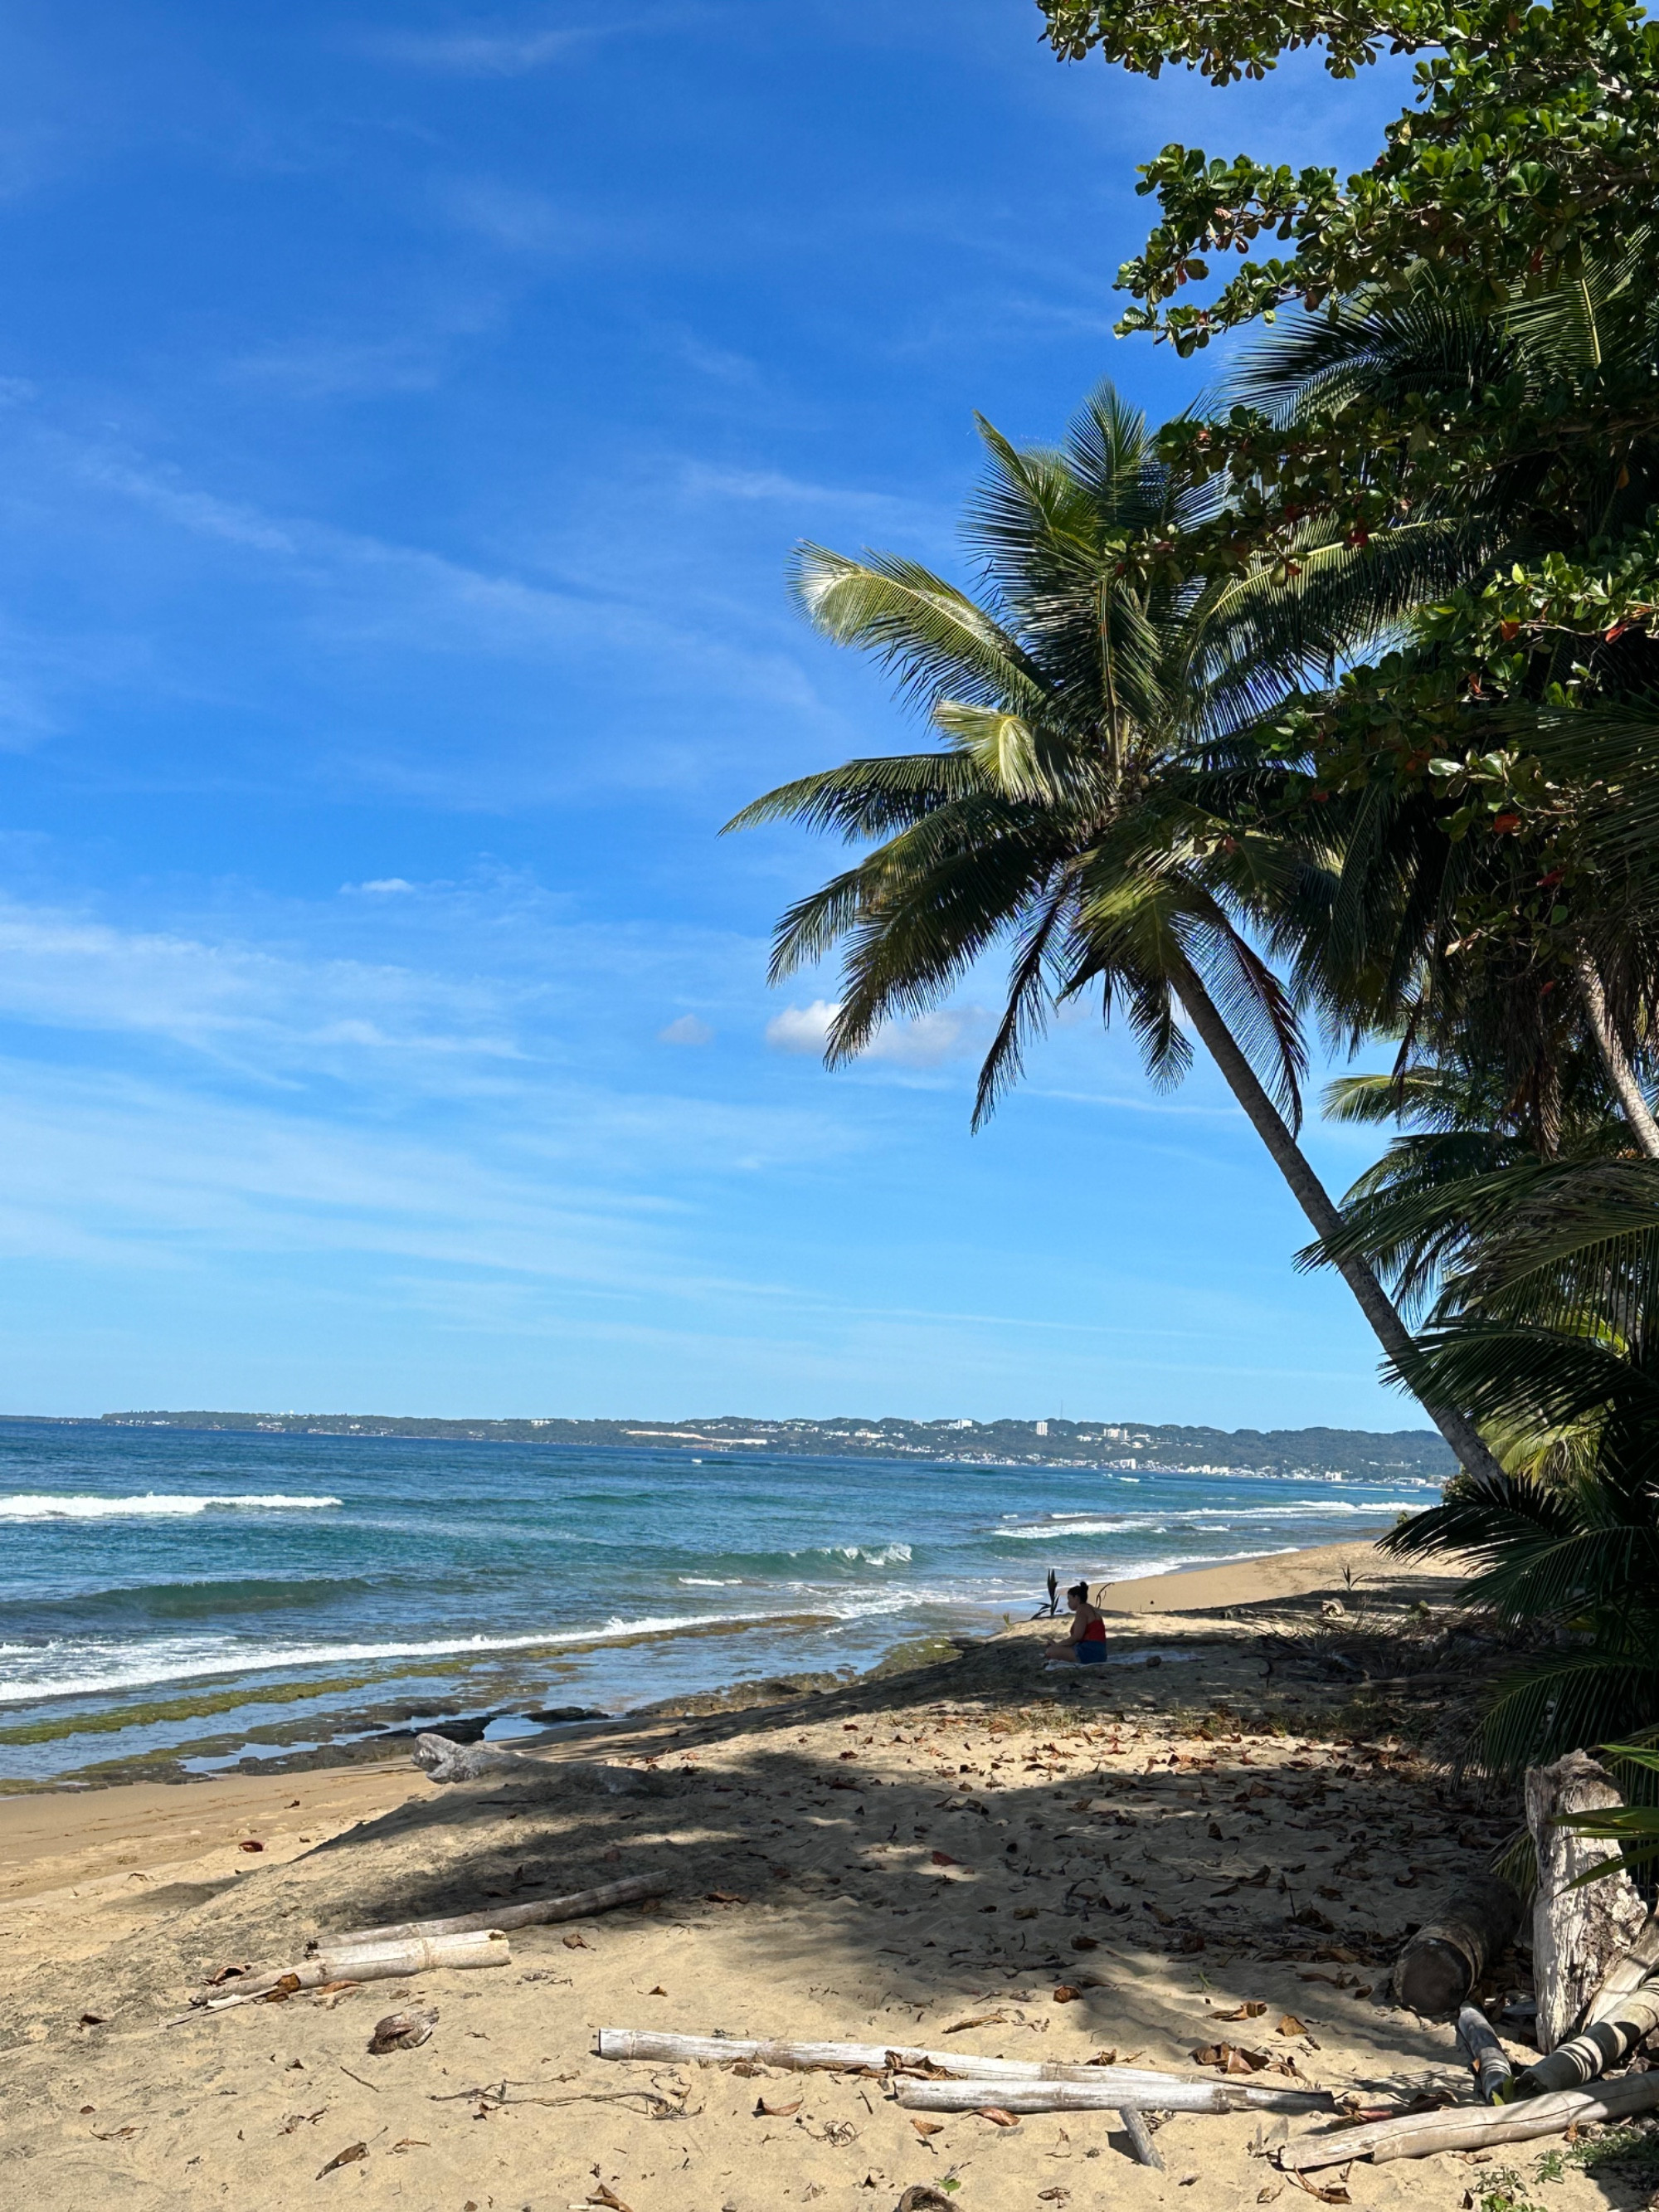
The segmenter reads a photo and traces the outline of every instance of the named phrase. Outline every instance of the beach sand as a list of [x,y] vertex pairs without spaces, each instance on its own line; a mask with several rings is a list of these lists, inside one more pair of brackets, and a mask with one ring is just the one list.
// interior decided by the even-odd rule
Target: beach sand
[[[621,2204],[634,2212],[767,2212],[810,2203],[890,2210],[909,2185],[951,2181],[963,2207],[1246,2206],[1303,2193],[1251,2148],[1272,2116],[1171,2117],[1156,2136],[1166,2172],[1134,2166],[1115,2113],[1032,2116],[1009,2128],[970,2113],[923,2135],[875,2078],[599,2061],[590,2051],[598,2027],[929,2045],[1042,2060],[1117,2055],[1197,2074],[1193,2051],[1225,2040],[1269,2054],[1260,2083],[1305,2081],[1382,2097],[1467,2082],[1450,2033],[1386,2002],[1388,1963],[1450,1877],[1481,1865],[1513,1818],[1455,1790],[1422,1748],[1457,1721],[1446,1701],[1478,1688],[1480,1653],[1449,1651],[1455,1576],[1398,1571],[1360,1542],[1108,1590],[1111,1663],[1043,1672],[1044,1624],[1022,1624],[948,1662],[748,1711],[596,1724],[487,1782],[442,1789],[405,1764],[0,1800],[0,2148],[10,2202],[49,2212],[117,2200],[125,2212],[346,2203],[450,2212]],[[661,1869],[674,1883],[661,1904],[512,1935],[510,1965],[483,1972],[441,1972],[160,2026],[224,1966],[297,1962],[313,1937],[386,1920],[462,1911]],[[1498,2169],[1448,2158],[1351,2170],[1354,2203],[1458,2205]],[[374,2022],[408,2006],[436,2007],[437,2027],[420,2049],[368,2055]],[[1552,2212],[1643,2200],[1571,2169],[1547,2194]],[[599,1787],[594,1761],[625,1770],[623,1790]],[[1499,2155],[1529,2172],[1532,2146]]]

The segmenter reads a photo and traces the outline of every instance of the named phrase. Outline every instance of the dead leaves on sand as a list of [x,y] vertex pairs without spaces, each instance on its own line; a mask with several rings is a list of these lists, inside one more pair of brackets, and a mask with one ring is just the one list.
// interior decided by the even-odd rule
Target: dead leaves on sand
[[378,2056],[397,2050],[413,2050],[428,2040],[440,2016],[435,2008],[413,2008],[384,2016],[376,2025],[368,2047],[368,2054]]
[[319,2180],[332,2171],[365,2160],[368,2155],[367,2144],[362,2141],[347,2147],[325,2163],[316,2177]]

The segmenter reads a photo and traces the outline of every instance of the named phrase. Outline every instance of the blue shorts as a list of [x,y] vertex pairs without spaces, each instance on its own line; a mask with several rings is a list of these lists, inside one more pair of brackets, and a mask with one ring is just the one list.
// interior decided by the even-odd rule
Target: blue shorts
[[1084,1664],[1103,1663],[1108,1657],[1108,1647],[1104,1639],[1096,1640],[1079,1640],[1076,1646],[1078,1662]]

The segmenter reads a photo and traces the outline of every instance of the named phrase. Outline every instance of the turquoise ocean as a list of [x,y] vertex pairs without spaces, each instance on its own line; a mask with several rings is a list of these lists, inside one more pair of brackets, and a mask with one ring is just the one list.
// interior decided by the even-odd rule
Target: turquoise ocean
[[1427,1503],[1436,1486],[1409,1475],[1393,1481],[767,1455],[43,1425],[0,1422],[0,1787],[143,1771],[204,1772],[447,1715],[498,1712],[492,1736],[524,1730],[528,1711],[581,1705],[611,1711],[777,1674],[862,1672],[898,1644],[951,1632],[982,1633],[1040,1605],[1047,1571],[1114,1579],[1340,1540]]

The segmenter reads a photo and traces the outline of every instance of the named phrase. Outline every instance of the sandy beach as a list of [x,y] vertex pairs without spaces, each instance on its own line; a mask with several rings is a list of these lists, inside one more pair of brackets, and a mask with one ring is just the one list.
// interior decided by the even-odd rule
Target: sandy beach
[[[1043,1670],[1044,1624],[1024,1623],[945,1662],[746,1711],[593,1726],[481,1783],[441,1788],[408,1764],[15,1797],[0,1803],[3,2154],[17,2201],[52,2212],[118,2193],[128,2212],[347,2199],[455,2212],[620,2203],[633,2212],[746,2212],[809,2203],[889,2208],[917,2183],[969,2208],[1108,2203],[1233,2207],[1301,2191],[1252,2148],[1279,2124],[1257,2113],[1171,2116],[1157,2133],[1164,2172],[1133,2164],[1115,2112],[950,2118],[925,2133],[877,2078],[712,2064],[611,2063],[591,2055],[599,2027],[933,2045],[1009,2057],[1117,2058],[1217,2079],[1193,2054],[1230,2043],[1265,2057],[1254,2079],[1389,2097],[1462,2080],[1451,2032],[1387,2002],[1388,1965],[1449,1879],[1484,1863],[1510,1818],[1452,1787],[1436,1759],[1483,1664],[1458,1633],[1454,1576],[1397,1571],[1360,1542],[1107,1589],[1112,1662],[1101,1669]],[[660,1872],[673,1884],[661,1902],[512,1935],[510,1964],[295,1996],[161,2027],[226,1968],[296,1963],[314,1937]],[[1448,2158],[1351,2170],[1352,2202],[1458,2204],[1482,2167]],[[420,2048],[368,2055],[375,2021],[411,2006],[435,2008],[436,2028]],[[1571,2169],[1548,2197],[1560,2209],[1640,2200]]]

